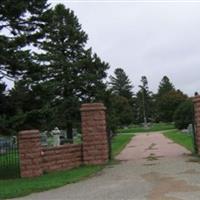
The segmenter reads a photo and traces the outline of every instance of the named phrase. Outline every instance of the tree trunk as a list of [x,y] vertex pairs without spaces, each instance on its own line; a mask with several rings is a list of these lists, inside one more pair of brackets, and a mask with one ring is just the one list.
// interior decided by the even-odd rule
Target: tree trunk
[[69,143],[73,143],[73,128],[72,130],[73,126],[72,128],[72,124],[73,123],[69,122],[67,124],[67,138],[69,142]]

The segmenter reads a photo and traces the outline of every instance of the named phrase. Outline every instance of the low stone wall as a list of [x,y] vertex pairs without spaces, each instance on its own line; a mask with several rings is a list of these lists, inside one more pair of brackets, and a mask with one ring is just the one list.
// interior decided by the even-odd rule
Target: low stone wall
[[39,130],[28,130],[19,132],[19,147],[20,163],[21,177],[33,177],[42,175],[45,172],[55,171],[74,168],[82,164],[86,164],[90,165],[95,164],[105,164],[108,160],[108,141],[106,129],[106,124],[105,111],[106,109],[102,103],[95,103],[91,104],[83,104],[81,108],[82,130],[83,144],[68,144],[62,145],[57,147],[45,148],[41,146],[40,135]]
[[41,144],[39,130],[28,130],[26,131],[21,131],[19,134],[19,151],[20,161],[21,177],[33,177],[42,175],[45,172],[64,170],[69,169],[80,166],[82,163],[82,144],[67,144],[56,147],[49,147],[51,148],[45,147],[45,148],[41,146]]
[[82,162],[82,145],[80,144],[66,144],[61,146],[48,148],[43,148],[42,151],[41,155],[42,159],[41,160],[43,172],[57,171],[62,170],[69,169],[80,166]]

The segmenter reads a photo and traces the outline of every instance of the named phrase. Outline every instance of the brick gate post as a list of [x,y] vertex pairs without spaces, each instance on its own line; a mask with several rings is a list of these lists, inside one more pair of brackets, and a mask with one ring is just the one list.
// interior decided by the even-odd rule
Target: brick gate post
[[83,104],[81,107],[82,128],[83,148],[83,160],[84,164],[103,164],[107,162],[108,160],[108,141],[106,127],[106,118],[105,111],[106,109],[102,103],[90,103],[86,104]]
[[200,95],[198,95],[193,98],[194,106],[194,110],[195,126],[195,141],[196,145],[197,153],[200,154]]
[[41,146],[39,130],[27,130],[25,131],[20,131],[18,136],[19,148],[20,167],[21,177],[33,177],[42,175],[41,158]]

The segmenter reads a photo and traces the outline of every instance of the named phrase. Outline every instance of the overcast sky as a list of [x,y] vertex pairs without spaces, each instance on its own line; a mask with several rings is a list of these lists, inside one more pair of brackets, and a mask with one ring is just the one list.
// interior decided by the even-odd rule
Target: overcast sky
[[121,2],[113,1],[108,3],[100,1],[89,2],[83,1],[77,1],[49,0],[54,5],[57,3],[64,3],[69,8],[73,10],[78,17],[84,31],[88,34],[89,38],[88,45],[92,47],[95,52],[105,61],[109,63],[111,67],[108,73],[112,74],[115,68],[120,67],[124,69],[133,83],[135,92],[137,91],[137,87],[140,83],[141,76],[146,75],[149,82],[149,86],[152,91],[156,92],[160,81],[163,76],[167,75],[178,89],[182,90],[189,95],[193,95],[195,91],[200,91],[200,2],[194,1],[191,3],[181,1],[176,3],[167,3],[163,1],[157,4],[155,1],[131,2],[132,1]]

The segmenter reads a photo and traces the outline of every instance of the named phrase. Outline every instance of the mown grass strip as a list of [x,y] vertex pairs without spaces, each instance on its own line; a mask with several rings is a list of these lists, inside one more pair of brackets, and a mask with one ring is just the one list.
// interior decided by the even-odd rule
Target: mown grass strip
[[11,180],[0,180],[0,199],[11,198],[28,195],[29,194],[33,192],[36,192],[43,191],[62,186],[66,184],[73,183],[82,180],[82,179],[92,175],[102,169],[103,166],[81,166],[81,167],[66,171],[55,172],[47,174],[44,175],[39,177],[33,178],[9,179]]
[[173,130],[165,132],[163,134],[170,139],[176,143],[177,143],[183,146],[190,151],[193,152],[193,143],[192,136],[190,135],[185,134],[178,130]]
[[123,150],[126,145],[127,145],[134,135],[130,134],[124,134],[122,133],[117,135],[113,138],[112,143],[112,158],[113,158]]
[[148,132],[153,132],[157,131],[170,130],[175,128],[173,124],[169,123],[154,123],[156,124],[152,124],[150,127],[146,128],[136,125],[131,126],[125,129],[119,129],[118,132],[123,133],[133,133]]

